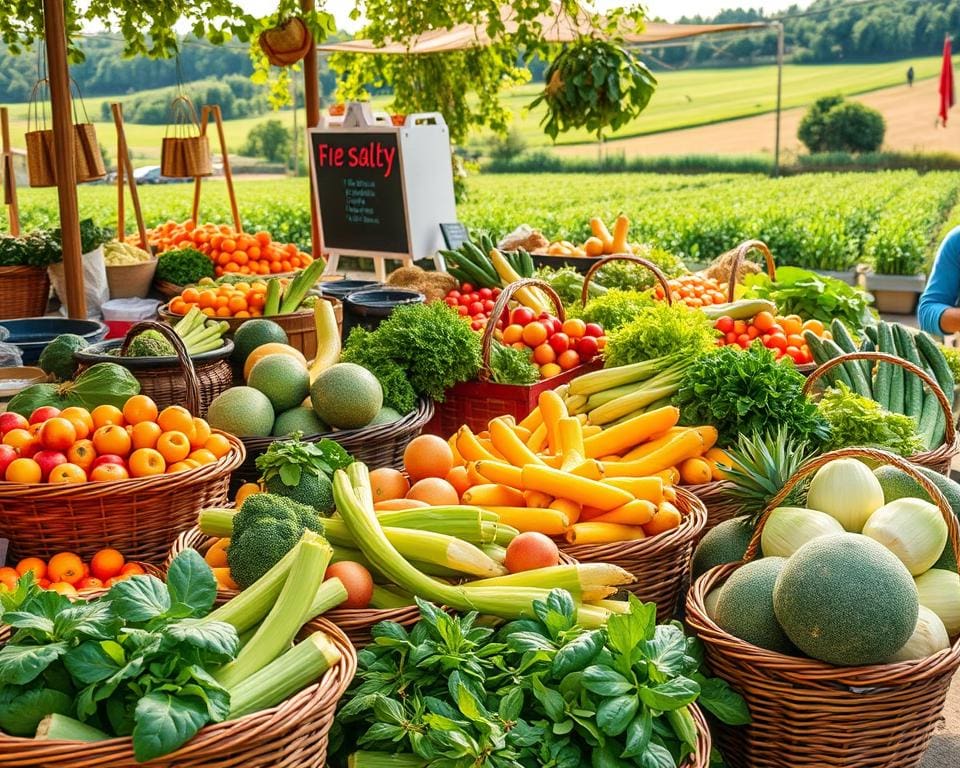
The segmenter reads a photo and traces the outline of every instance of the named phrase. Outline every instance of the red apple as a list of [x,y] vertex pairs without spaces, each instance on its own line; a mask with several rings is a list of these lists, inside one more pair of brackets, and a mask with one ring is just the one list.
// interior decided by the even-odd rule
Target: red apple
[[587,335],[578,340],[576,345],[576,349],[580,357],[584,360],[590,360],[597,355],[599,351],[598,347],[597,338]]
[[34,438],[34,439],[26,443],[19,448],[19,456],[23,458],[33,458],[37,452],[41,451],[43,447],[39,439]]
[[532,322],[535,318],[533,311],[525,307],[517,307],[512,312],[510,316],[510,323],[525,326]]
[[113,454],[104,454],[97,457],[90,468],[92,469],[104,464],[116,464],[125,467],[126,465],[123,458],[121,456]]
[[33,411],[29,419],[29,423],[31,425],[43,422],[50,418],[58,416],[61,410],[52,406],[42,406]]
[[57,451],[45,450],[41,450],[32,457],[40,467],[42,475],[42,480],[46,481],[51,471],[57,466],[68,462],[65,455]]
[[604,331],[600,325],[596,323],[587,323],[585,330],[585,336],[597,337],[598,338],[604,335]]
[[7,467],[14,459],[18,458],[18,453],[12,446],[0,444],[0,479],[4,476]]
[[549,337],[548,342],[550,346],[558,355],[570,348],[570,340],[568,335],[559,331]]
[[9,411],[0,414],[0,435],[4,435],[12,429],[17,428],[21,428],[26,429],[29,425],[28,419],[17,413]]

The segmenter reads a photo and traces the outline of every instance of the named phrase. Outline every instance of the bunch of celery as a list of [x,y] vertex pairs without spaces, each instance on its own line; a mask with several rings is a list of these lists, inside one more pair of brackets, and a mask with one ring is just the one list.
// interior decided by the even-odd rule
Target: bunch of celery
[[229,324],[224,321],[212,321],[207,325],[208,318],[198,307],[194,307],[174,326],[174,330],[181,339],[190,355],[194,355],[220,348],[223,344],[222,336],[229,330]]

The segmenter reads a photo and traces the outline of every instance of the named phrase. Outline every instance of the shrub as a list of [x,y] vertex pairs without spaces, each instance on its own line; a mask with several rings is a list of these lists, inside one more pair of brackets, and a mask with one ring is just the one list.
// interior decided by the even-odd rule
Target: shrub
[[885,122],[880,112],[858,102],[848,102],[838,96],[820,98],[810,108],[800,123],[797,135],[812,153],[825,152],[875,152],[882,146],[885,130]]
[[838,95],[824,96],[815,101],[801,120],[798,130],[798,137],[811,153],[827,151],[823,137],[823,130],[826,114],[834,107],[843,103],[843,97]]
[[279,119],[270,119],[253,127],[249,132],[245,143],[240,150],[242,154],[249,157],[261,157],[272,163],[286,163],[289,158],[293,139],[292,132]]

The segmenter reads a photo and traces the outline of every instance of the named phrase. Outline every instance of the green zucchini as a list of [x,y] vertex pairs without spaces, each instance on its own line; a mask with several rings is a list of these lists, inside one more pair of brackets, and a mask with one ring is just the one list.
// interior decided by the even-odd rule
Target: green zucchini
[[500,278],[493,265],[487,252],[482,251],[475,243],[467,242],[461,246],[461,251],[468,259],[480,272],[486,276],[485,287],[499,286],[500,282]]
[[922,332],[916,334],[914,339],[918,353],[925,361],[939,385],[949,400],[953,395],[955,384],[954,377],[943,353],[938,344],[928,335]]
[[[820,338],[810,331],[804,331],[803,335],[810,350],[815,363],[820,366],[827,362],[831,357],[830,353],[825,349]],[[821,378],[826,386],[835,385],[838,380],[838,374],[836,369],[830,369],[823,374]]]
[[[837,374],[837,380],[843,383],[853,391],[863,395],[865,393],[861,390],[865,387],[867,391],[866,397],[870,397],[869,390],[869,386],[865,382],[861,383],[856,382],[855,378],[857,373],[863,373],[856,361],[839,364],[833,369]],[[831,339],[820,339],[821,343],[825,351],[831,359],[839,357],[844,353]]]
[[928,450],[936,448],[943,440],[945,433],[945,420],[942,409],[933,391],[927,391],[924,395],[921,415],[918,430]]
[[457,266],[471,278],[467,282],[473,283],[478,288],[499,286],[500,282],[498,277],[495,281],[478,262],[478,258],[464,247],[460,251],[456,252],[455,257],[457,261]]
[[533,277],[535,273],[535,266],[531,254],[524,249],[520,249],[519,253],[521,262],[521,267],[518,271],[522,277]]
[[[893,372],[897,367],[891,364],[880,362],[877,366],[876,382],[874,386],[875,400],[886,410],[891,411],[891,391],[893,383]],[[881,322],[878,327],[878,352],[894,355],[896,354],[892,333],[889,324]]]
[[[831,323],[830,328],[833,339],[837,346],[846,353],[855,353],[858,349],[852,337],[843,322],[835,318]],[[869,383],[871,379],[872,366],[870,361],[862,360],[855,363],[861,368],[865,382]],[[859,394],[872,398],[872,391],[866,391]]]
[[867,338],[875,345],[878,344],[878,332],[876,326],[865,326],[862,330]]
[[[904,413],[912,418],[919,425],[922,410],[925,385],[916,375],[905,371],[904,408]],[[900,357],[922,369],[920,358],[915,342],[910,333],[901,324],[893,324],[894,339]]]

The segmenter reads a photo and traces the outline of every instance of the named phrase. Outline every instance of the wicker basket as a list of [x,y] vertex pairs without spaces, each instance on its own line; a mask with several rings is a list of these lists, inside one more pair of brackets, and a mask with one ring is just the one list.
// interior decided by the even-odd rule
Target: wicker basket
[[[74,353],[82,369],[100,362],[111,362],[127,368],[140,382],[142,394],[149,396],[161,410],[169,405],[183,405],[195,416],[204,416],[212,400],[231,386],[233,374],[228,359],[233,349],[233,342],[225,338],[222,348],[192,356],[188,355],[180,338],[169,325],[150,321],[142,321],[131,327],[122,342],[115,340],[103,342]],[[177,353],[175,358],[132,358],[123,356],[134,337],[143,331],[152,329],[160,332],[170,341]],[[105,354],[118,346],[121,352],[119,356]]]
[[[337,705],[353,678],[357,664],[356,651],[346,636],[333,623],[320,616],[304,626],[301,636],[320,630],[325,632],[341,655],[341,660],[325,672],[317,682],[298,692],[279,705],[238,719],[206,726],[184,746],[169,755],[145,764],[157,768],[325,768],[329,731],[332,726]],[[0,733],[0,765],[29,768],[132,768],[136,766],[130,737],[87,743],[83,742],[12,737]],[[9,638],[9,630],[0,631],[0,645]]]
[[855,352],[841,355],[828,361],[812,372],[805,383],[803,390],[804,394],[809,396],[817,380],[830,370],[846,362],[861,360],[867,360],[897,365],[920,379],[935,396],[945,416],[946,422],[946,432],[943,444],[935,449],[922,452],[907,458],[911,462],[949,476],[952,460],[960,451],[960,436],[958,436],[950,402],[937,383],[930,375],[909,361],[888,354],[877,352]]
[[46,312],[49,299],[50,283],[46,268],[26,266],[1,266],[0,271],[0,320],[43,316]]
[[581,306],[586,306],[589,299],[589,286],[592,279],[599,270],[608,263],[616,261],[628,261],[641,265],[651,272],[655,279],[664,290],[664,298],[668,305],[673,303],[672,294],[666,276],[654,263],[644,258],[627,253],[620,253],[601,258],[591,265],[585,274],[581,294]]
[[0,530],[10,541],[9,558],[14,561],[29,556],[48,558],[60,551],[71,551],[88,558],[105,546],[115,547],[133,561],[162,562],[176,533],[195,524],[198,511],[206,507],[224,505],[227,501],[229,475],[244,461],[244,445],[234,436],[223,433],[231,443],[231,450],[217,461],[183,472],[116,481],[67,485],[0,483]]
[[681,524],[675,529],[641,540],[592,545],[576,545],[560,544],[563,551],[579,562],[601,562],[616,565],[632,573],[637,581],[626,588],[643,601],[657,603],[657,620],[663,622],[675,617],[689,571],[693,548],[706,522],[707,512],[699,499],[682,488],[677,488],[676,505],[683,517]]
[[741,505],[729,496],[730,483],[722,480],[687,486],[683,486],[686,491],[696,496],[705,507],[707,514],[706,523],[698,536],[698,540],[719,524],[735,517],[740,513]]
[[500,294],[491,312],[483,335],[482,346],[483,361],[476,381],[458,383],[446,391],[444,402],[437,405],[436,413],[424,431],[447,438],[465,424],[476,432],[486,430],[489,420],[504,415],[511,415],[519,422],[536,406],[541,392],[554,389],[587,371],[594,370],[603,364],[600,360],[581,365],[531,385],[498,384],[491,381],[490,353],[497,324],[516,291],[526,286],[536,286],[547,294],[555,304],[558,318],[563,322],[565,314],[560,298],[546,282],[534,279],[523,279],[507,286]]
[[[416,409],[412,412],[393,422],[361,428],[304,436],[303,440],[313,443],[326,438],[336,441],[355,459],[375,468],[382,467],[403,468],[403,454],[408,443],[420,433],[435,411],[432,401],[421,398]],[[283,438],[273,437],[242,437],[247,453],[246,462],[234,473],[234,485],[244,482],[256,482],[261,474],[255,465],[255,458],[265,452],[272,443]]]
[[[721,630],[707,614],[705,597],[724,582],[742,563],[731,563],[715,567],[696,580],[687,596],[687,621],[704,643],[711,672],[730,683],[746,700],[751,710],[752,723],[738,727],[719,725],[716,734],[727,765],[733,768],[780,768],[784,766],[827,768],[913,768],[919,764],[941,714],[953,674],[960,668],[960,638],[955,638],[951,648],[920,660],[892,664],[842,668],[811,659],[784,655],[754,646]],[[743,561],[750,561],[756,555],[764,522],[798,482],[832,460],[847,457],[873,460],[892,465],[913,476],[940,508],[948,525],[951,545],[958,551],[958,523],[942,493],[908,461],[880,450],[850,448],[824,454],[805,463],[767,507]]]

